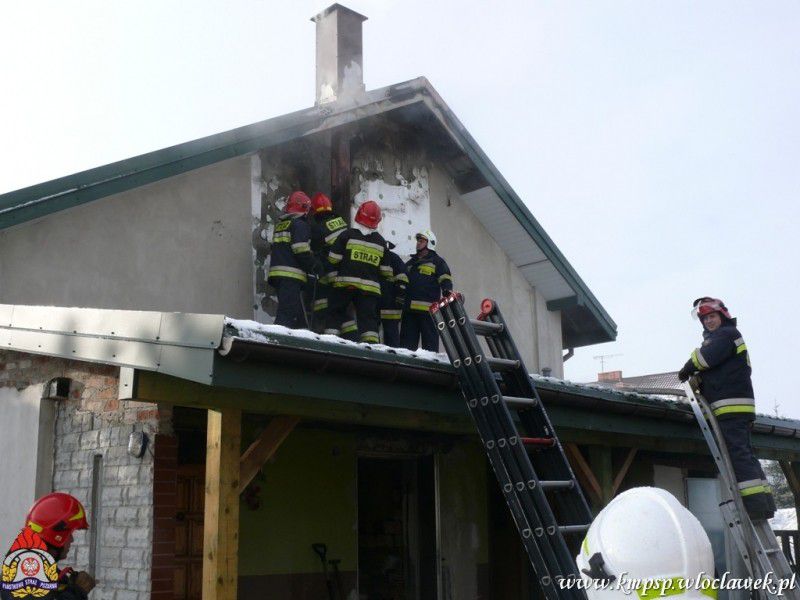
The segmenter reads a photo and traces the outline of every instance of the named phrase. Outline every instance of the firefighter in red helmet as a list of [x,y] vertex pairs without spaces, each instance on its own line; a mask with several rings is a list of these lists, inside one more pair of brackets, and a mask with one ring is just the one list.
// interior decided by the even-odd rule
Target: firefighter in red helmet
[[700,297],[693,302],[693,315],[701,321],[703,326],[703,343],[695,350],[679,372],[680,381],[687,381],[694,373],[698,375],[700,392],[709,403],[722,431],[731,459],[744,505],[752,519],[757,520],[772,518],[776,508],[771,490],[758,460],[753,453],[750,436],[750,430],[755,419],[755,404],[749,353],[742,335],[737,328],[737,320],[733,318],[722,300],[710,297]]
[[[325,332],[339,335],[347,339],[370,343],[379,343],[378,302],[381,296],[381,279],[392,279],[393,272],[388,260],[385,239],[376,231],[382,217],[380,206],[370,199],[359,206],[353,227],[340,234],[328,255],[329,262],[337,271],[331,289]],[[346,311],[350,302],[355,306],[356,322],[346,321]]]
[[303,191],[295,191],[290,196],[284,209],[284,213],[275,225],[273,232],[268,280],[269,284],[276,288],[278,305],[274,323],[294,329],[307,326],[302,298],[303,288],[308,280],[308,274],[314,271],[315,266],[310,244],[311,238],[311,230],[306,216],[311,206],[311,201]]
[[318,280],[312,308],[313,314],[312,321],[313,325],[312,329],[320,331],[324,328],[325,317],[328,307],[330,286],[336,275],[336,270],[328,261],[328,254],[340,234],[347,230],[347,222],[333,211],[333,205],[329,197],[321,192],[316,192],[311,199],[310,221],[311,229],[311,249],[317,262],[322,265],[322,272]]
[[[67,556],[75,531],[89,529],[84,507],[79,500],[69,494],[58,492],[45,495],[35,501],[26,517],[24,526],[9,550],[4,564],[3,583],[3,597],[10,596],[9,590],[14,589],[17,574],[24,577],[32,572],[35,579],[46,584],[48,579],[58,584],[43,597],[65,600],[85,600],[95,585],[94,577],[84,571],[77,572],[70,569],[57,570],[56,563]],[[29,572],[24,572],[27,563]]]

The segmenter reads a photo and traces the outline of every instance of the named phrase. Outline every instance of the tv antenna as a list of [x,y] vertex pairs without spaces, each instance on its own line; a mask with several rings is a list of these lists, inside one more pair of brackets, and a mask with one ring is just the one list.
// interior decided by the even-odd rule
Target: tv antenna
[[596,360],[599,360],[601,364],[601,372],[605,372],[605,360],[616,357],[623,356],[620,352],[619,354],[609,354],[599,355],[592,357]]

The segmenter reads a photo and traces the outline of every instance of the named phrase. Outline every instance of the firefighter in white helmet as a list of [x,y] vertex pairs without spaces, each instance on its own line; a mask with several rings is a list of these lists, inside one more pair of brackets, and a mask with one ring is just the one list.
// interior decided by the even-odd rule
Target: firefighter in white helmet
[[714,588],[714,559],[710,541],[700,522],[668,492],[660,488],[641,487],[629,490],[614,498],[597,516],[591,525],[576,561],[587,587],[586,592],[589,600],[620,600],[624,598],[636,600],[653,597],[667,596],[680,595],[681,599],[702,600],[717,597]]

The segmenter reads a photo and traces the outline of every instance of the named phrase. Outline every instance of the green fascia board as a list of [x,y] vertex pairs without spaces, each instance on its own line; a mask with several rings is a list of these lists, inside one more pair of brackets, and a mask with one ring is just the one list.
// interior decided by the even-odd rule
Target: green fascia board
[[426,81],[425,90],[429,95],[433,110],[444,126],[459,143],[462,149],[478,168],[482,175],[508,208],[573,290],[576,296],[576,304],[586,306],[595,317],[603,332],[602,339],[597,339],[596,343],[616,340],[617,331],[616,324],[542,227],[503,176],[480,147],[466,128],[449,108],[431,85]]
[[[286,380],[297,395],[351,401],[356,397],[366,404],[384,405],[388,407],[453,415],[464,413],[465,409],[460,392],[443,386],[384,381],[369,377],[339,376],[329,373],[309,374],[316,360],[309,357],[309,366],[295,377],[278,375],[287,368],[279,365],[271,371],[276,376],[269,381],[259,374],[258,368],[265,367],[268,363],[247,360],[237,364],[219,355],[215,361],[214,385],[234,388],[238,387],[275,394],[286,393]],[[617,424],[610,431],[666,436],[685,430],[689,439],[699,439],[700,434],[688,405],[647,395],[579,384],[557,379],[534,376],[533,383],[542,395],[551,394],[594,399],[599,401],[595,406],[586,409],[550,404],[547,411],[569,411],[557,424],[572,427],[569,419],[576,418],[575,427],[592,431],[608,419]],[[455,371],[449,362],[438,362],[371,349],[364,345],[343,344],[333,347],[326,341],[271,332],[266,334],[270,345],[296,349],[310,354],[342,356],[355,360],[403,365],[455,378]],[[759,437],[759,446],[800,450],[800,421],[757,415],[753,433]],[[250,376],[246,370],[233,372],[230,364],[260,365]],[[628,428],[629,423],[637,423],[633,429]]]

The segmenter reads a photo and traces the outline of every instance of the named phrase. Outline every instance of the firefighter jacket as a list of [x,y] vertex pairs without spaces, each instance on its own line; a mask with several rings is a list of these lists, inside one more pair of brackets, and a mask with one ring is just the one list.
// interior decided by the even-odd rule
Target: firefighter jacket
[[430,250],[423,258],[414,254],[406,264],[409,281],[407,293],[409,300],[409,309],[414,312],[427,312],[431,303],[440,299],[444,292],[451,291],[453,286],[450,270],[447,264],[435,251]]
[[376,230],[365,235],[357,229],[351,228],[339,235],[328,254],[328,262],[338,270],[332,281],[333,288],[355,288],[370,295],[381,296],[381,279],[389,279],[394,275],[389,263],[385,240]]
[[685,366],[701,373],[700,391],[710,404],[715,416],[719,418],[737,415],[750,415],[753,419],[755,415],[754,394],[751,379],[751,369],[748,351],[742,336],[736,327],[736,319],[723,321],[719,328],[712,332],[705,330],[703,334],[704,339],[700,348],[695,349]]
[[340,234],[347,230],[347,224],[345,220],[332,212],[326,212],[312,217],[311,226],[311,248],[314,255],[323,265],[324,272],[318,283],[324,285],[328,285],[332,282],[336,275],[336,268],[331,265],[327,259],[329,251]]
[[284,214],[274,226],[270,264],[268,275],[269,284],[274,285],[282,279],[294,279],[303,282],[307,282],[307,274],[313,270],[314,261],[310,245],[310,227],[304,215],[296,214]]
[[398,304],[398,298],[405,300],[408,278],[405,264],[398,254],[392,251],[387,249],[388,259],[389,265],[392,270],[392,276],[388,279],[384,278],[381,282],[381,300],[379,304],[380,312],[380,316],[382,320],[401,320],[402,316],[402,306]]

